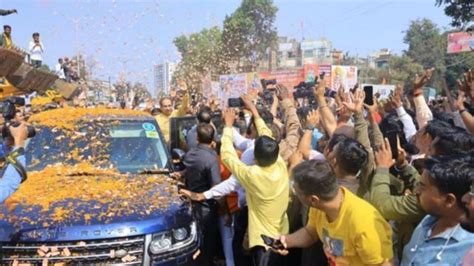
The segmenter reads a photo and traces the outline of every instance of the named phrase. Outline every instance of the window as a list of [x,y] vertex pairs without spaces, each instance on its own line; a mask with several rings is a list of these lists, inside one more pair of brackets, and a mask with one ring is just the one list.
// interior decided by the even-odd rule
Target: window
[[306,58],[310,58],[314,56],[313,50],[305,50],[304,53],[304,57]]

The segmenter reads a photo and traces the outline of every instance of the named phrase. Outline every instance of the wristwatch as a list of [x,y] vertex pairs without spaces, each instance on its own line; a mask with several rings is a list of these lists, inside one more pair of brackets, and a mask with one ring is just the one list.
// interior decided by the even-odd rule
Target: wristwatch
[[19,148],[11,152],[8,156],[13,158],[17,158],[17,157],[25,154],[25,149],[22,147]]
[[459,114],[463,114],[462,113],[468,110],[464,109],[461,109],[463,110],[459,110]]

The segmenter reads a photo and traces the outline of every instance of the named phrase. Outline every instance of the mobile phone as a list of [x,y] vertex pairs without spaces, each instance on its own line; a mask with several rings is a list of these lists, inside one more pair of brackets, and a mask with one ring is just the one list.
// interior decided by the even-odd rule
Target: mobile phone
[[398,157],[398,147],[397,142],[398,134],[394,132],[389,132],[387,135],[387,137],[389,141],[393,159],[397,159]]
[[263,234],[261,234],[261,237],[265,244],[266,245],[274,249],[279,250],[285,249],[285,248],[281,242],[280,240],[272,238],[272,237],[267,236]]
[[228,101],[228,107],[237,108],[243,107],[244,105],[243,101],[240,97],[238,98],[229,98]]
[[373,86],[364,86],[363,89],[365,93],[365,96],[364,103],[368,105],[372,105],[374,104],[373,99]]

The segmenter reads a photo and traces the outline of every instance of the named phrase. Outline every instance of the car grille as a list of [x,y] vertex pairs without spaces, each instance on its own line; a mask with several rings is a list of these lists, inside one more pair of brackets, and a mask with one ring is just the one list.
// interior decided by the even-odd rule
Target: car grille
[[[23,263],[28,263],[34,265],[41,265],[46,258],[49,263],[65,263],[68,265],[112,265],[116,264],[125,265],[141,265],[143,261],[145,238],[144,236],[132,237],[109,239],[74,242],[59,242],[37,243],[20,243],[13,245],[10,243],[0,243],[1,265],[10,264],[14,262]],[[49,251],[44,254],[39,254],[42,246],[48,247]],[[57,249],[60,254],[50,252],[52,248]]]

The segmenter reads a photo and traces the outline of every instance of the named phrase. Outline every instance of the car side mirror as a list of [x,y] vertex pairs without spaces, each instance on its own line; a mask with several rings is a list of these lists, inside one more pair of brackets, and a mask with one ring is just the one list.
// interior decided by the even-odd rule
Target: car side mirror
[[181,171],[185,168],[183,163],[185,154],[186,154],[184,151],[178,148],[174,148],[171,153],[173,165],[175,170],[177,171]]

